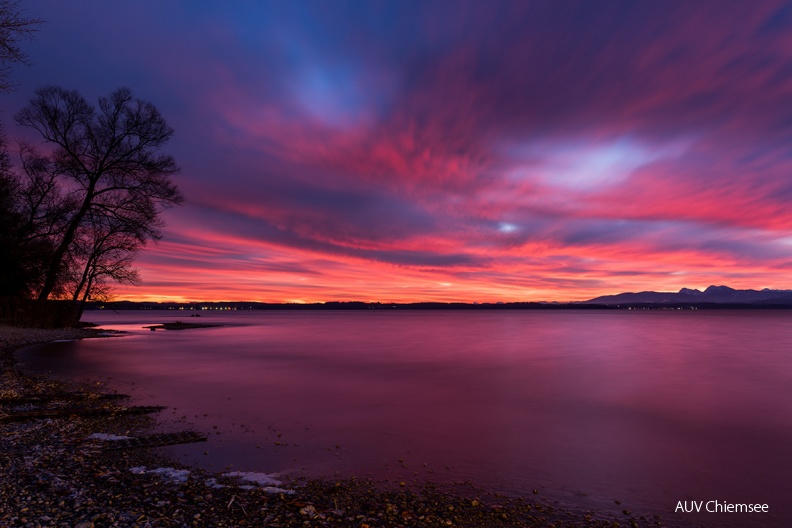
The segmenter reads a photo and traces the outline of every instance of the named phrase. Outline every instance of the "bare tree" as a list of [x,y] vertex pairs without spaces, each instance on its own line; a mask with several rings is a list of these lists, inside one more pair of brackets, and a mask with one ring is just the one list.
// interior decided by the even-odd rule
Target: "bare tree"
[[18,45],[19,40],[31,37],[36,25],[41,22],[36,19],[25,18],[21,14],[20,2],[13,0],[0,0],[0,92],[8,92],[12,87],[8,80],[13,63],[27,63],[27,56]]
[[53,251],[53,238],[63,231],[76,204],[61,192],[50,161],[36,152],[32,147],[22,144],[19,148],[22,161],[21,172],[14,169],[5,150],[4,138],[0,137],[0,200],[2,204],[0,218],[0,297],[29,296],[40,289],[46,267]]
[[24,285],[23,272],[17,250],[17,234],[18,228],[22,222],[22,218],[18,210],[18,205],[20,193],[20,186],[12,171],[12,166],[7,149],[5,136],[0,124],[0,298],[16,295],[23,293]]
[[[98,110],[93,107],[77,92],[55,87],[46,87],[36,91],[35,97],[16,116],[17,123],[37,130],[45,141],[55,145],[48,171],[57,175],[75,208],[62,232],[53,237],[55,248],[47,266],[42,286],[38,294],[39,302],[48,299],[56,290],[65,262],[77,257],[81,229],[95,235],[112,223],[123,228],[125,235],[131,237],[140,248],[149,240],[161,238],[162,221],[158,215],[164,208],[181,203],[183,198],[170,178],[180,170],[171,156],[160,153],[160,149],[174,133],[153,104],[133,97],[130,89],[122,88],[99,100]],[[109,272],[109,268],[97,262],[93,270],[104,270],[100,276],[121,276],[120,272]]]
[[82,313],[86,301],[108,295],[107,280],[118,283],[137,284],[140,282],[138,271],[131,266],[137,254],[143,245],[138,232],[139,222],[130,224],[110,216],[89,214],[81,234],[77,239],[73,257],[76,262],[70,267],[75,270],[82,269],[73,287],[72,302],[78,305],[78,318]]
[[55,165],[48,157],[41,154],[33,147],[22,142],[19,146],[19,153],[22,165],[22,173],[18,183],[20,191],[17,206],[22,221],[18,228],[17,236],[20,243],[24,243],[39,239],[54,239],[64,232],[78,204],[77,200],[69,193],[64,193],[59,184],[59,175],[56,171]]

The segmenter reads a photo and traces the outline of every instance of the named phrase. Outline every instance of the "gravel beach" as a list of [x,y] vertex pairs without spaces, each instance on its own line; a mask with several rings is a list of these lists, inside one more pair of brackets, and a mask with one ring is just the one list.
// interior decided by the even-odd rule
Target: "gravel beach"
[[271,527],[313,526],[378,527],[648,527],[667,526],[659,517],[632,512],[615,503],[609,512],[591,512],[565,508],[535,495],[524,498],[506,497],[467,485],[399,484],[388,486],[362,479],[338,480],[281,481],[261,475],[212,474],[179,464],[158,454],[155,448],[138,447],[110,449],[114,441],[145,437],[157,418],[147,414],[129,414],[125,400],[100,385],[88,387],[24,374],[15,367],[14,351],[30,344],[59,340],[98,337],[92,329],[41,330],[0,327],[0,526],[17,527],[233,527],[240,526]]

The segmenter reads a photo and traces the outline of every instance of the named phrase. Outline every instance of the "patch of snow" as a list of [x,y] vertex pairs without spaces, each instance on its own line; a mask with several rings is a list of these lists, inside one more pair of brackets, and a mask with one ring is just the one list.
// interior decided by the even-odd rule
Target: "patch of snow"
[[216,482],[218,481],[214,478],[209,478],[211,479],[207,479],[205,483],[207,487],[209,487],[213,489],[219,489],[227,487],[225,486]]
[[139,474],[150,473],[159,475],[166,479],[170,480],[177,483],[183,483],[187,481],[190,471],[188,470],[180,470],[173,468],[163,467],[147,470],[145,466],[135,467],[129,469],[134,474]]
[[152,473],[160,475],[168,479],[181,483],[186,482],[190,472],[189,470],[178,470],[174,468],[162,467],[147,471],[148,473]]
[[222,476],[239,478],[246,481],[253,482],[261,486],[272,485],[278,485],[282,483],[275,478],[273,474],[249,472],[242,472],[237,471],[233,472],[225,473]]
[[296,492],[293,490],[277,487],[271,486],[267,486],[262,488],[264,492],[274,494],[279,494],[283,493],[284,494],[291,495]]
[[[222,476],[238,478],[242,480],[255,483],[262,487],[264,492],[276,494],[282,493],[287,494],[294,494],[293,490],[277,487],[282,483],[271,474],[251,472],[242,472],[236,471],[223,474]],[[252,486],[244,485],[240,489],[252,489]]]
[[121,440],[130,439],[134,437],[116,435],[100,433],[94,433],[85,438],[87,439],[108,440]]

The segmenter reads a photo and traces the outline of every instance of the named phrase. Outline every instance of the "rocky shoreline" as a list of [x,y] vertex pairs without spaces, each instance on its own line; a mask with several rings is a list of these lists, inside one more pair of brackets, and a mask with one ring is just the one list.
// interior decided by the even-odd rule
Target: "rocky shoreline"
[[[466,485],[453,489],[428,483],[418,488],[388,487],[363,479],[339,481],[321,480],[279,482],[261,475],[237,474],[213,474],[176,463],[146,447],[107,450],[107,444],[116,439],[139,438],[151,430],[155,419],[147,415],[122,412],[126,407],[95,386],[87,387],[24,374],[16,368],[14,351],[34,343],[97,337],[98,333],[90,329],[41,330],[0,327],[0,526],[89,528],[110,527],[271,527],[336,526],[368,528],[381,527],[606,527],[655,527],[667,525],[658,517],[638,514],[627,510],[600,513],[566,508],[537,497],[517,498],[495,494]],[[34,409],[52,411],[49,417],[29,418]],[[76,406],[97,411],[93,413],[69,412]]]

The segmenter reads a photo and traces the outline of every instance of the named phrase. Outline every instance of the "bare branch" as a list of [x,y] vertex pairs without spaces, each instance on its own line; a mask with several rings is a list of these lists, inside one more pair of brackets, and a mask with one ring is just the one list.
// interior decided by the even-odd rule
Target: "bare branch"
[[13,0],[0,0],[0,92],[7,92],[14,86],[8,81],[12,64],[29,64],[28,58],[18,45],[19,40],[32,38],[33,33],[37,31],[36,26],[42,22],[41,20],[23,17],[20,2]]
[[[56,146],[51,156],[41,157],[32,149],[26,150],[22,165],[36,191],[29,195],[31,212],[46,209],[54,214],[56,207],[43,201],[42,195],[58,196],[53,189],[63,192],[59,202],[69,205],[68,220],[60,230],[48,229],[49,239],[55,246],[38,297],[42,301],[53,295],[64,296],[68,290],[73,300],[89,298],[91,288],[100,286],[107,280],[134,282],[136,275],[130,271],[131,261],[147,241],[160,239],[162,223],[159,214],[163,209],[182,202],[182,195],[170,178],[179,171],[174,158],[159,151],[174,133],[153,104],[133,97],[131,90],[122,88],[99,100],[95,109],[77,92],[53,86],[38,89],[33,100],[15,116],[18,124],[37,130],[45,141]],[[33,214],[28,216],[36,226],[41,217]]]

